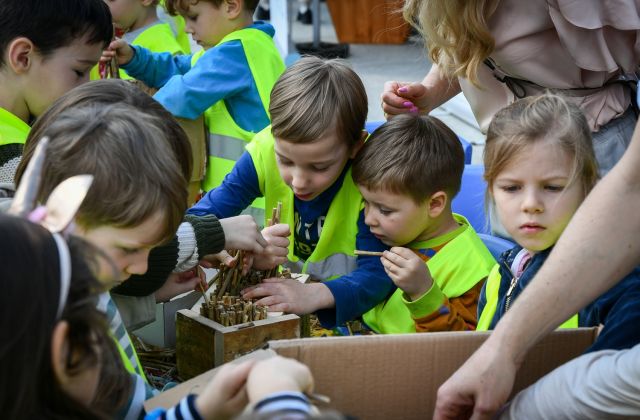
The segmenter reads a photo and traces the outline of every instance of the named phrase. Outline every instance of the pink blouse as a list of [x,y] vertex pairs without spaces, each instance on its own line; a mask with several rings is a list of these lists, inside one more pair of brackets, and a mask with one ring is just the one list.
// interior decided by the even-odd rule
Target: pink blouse
[[[491,57],[499,69],[510,76],[531,81],[540,86],[559,89],[580,88],[603,88],[590,92],[569,94],[569,98],[582,108],[593,131],[620,115],[629,107],[631,98],[629,89],[618,83],[602,86],[609,80],[619,75],[638,71],[640,63],[640,0],[502,0],[488,22],[496,43]],[[463,93],[470,103],[481,129],[485,132],[494,113],[514,100],[514,95],[504,84],[496,80],[488,66],[480,65],[478,76],[482,89],[478,89],[465,79],[459,78]]]

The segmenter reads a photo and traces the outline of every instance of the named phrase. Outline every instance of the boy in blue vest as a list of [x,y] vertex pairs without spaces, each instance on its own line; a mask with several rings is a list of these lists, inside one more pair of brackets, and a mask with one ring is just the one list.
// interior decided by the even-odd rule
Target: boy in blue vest
[[210,133],[208,145],[209,156],[203,189],[208,190],[218,185],[242,153],[247,142],[270,123],[268,109],[270,92],[275,82],[284,69],[284,64],[273,42],[274,28],[269,24],[260,21],[254,22],[252,17],[258,0],[200,0],[196,1],[166,0],[166,7],[170,14],[180,13],[186,20],[186,30],[204,50],[193,55],[173,55],[165,53],[153,53],[138,46],[131,46],[122,40],[115,40],[104,54],[103,60],[117,55],[118,61],[131,77],[141,80],[150,87],[161,88],[153,97],[175,116],[193,120],[203,114]]
[[451,211],[451,201],[460,189],[462,173],[464,168],[464,153],[457,137],[444,123],[434,117],[403,115],[394,118],[377,129],[354,159],[352,176],[365,201],[365,221],[373,235],[392,248],[383,253],[381,260],[386,272],[397,287],[393,295],[362,316],[365,323],[377,333],[400,333],[475,330],[477,322],[476,312],[480,291],[495,261],[467,220]]
[[272,125],[256,135],[221,186],[209,192],[188,212],[197,215],[215,214],[218,218],[237,215],[257,197],[265,197],[267,210],[282,202],[281,224],[263,233],[268,241],[279,246],[288,246],[287,267],[297,273],[307,273],[318,282],[303,284],[291,279],[265,279],[263,283],[244,292],[244,297],[261,298],[258,302],[269,306],[271,310],[300,314],[316,312],[324,326],[333,327],[358,317],[382,301],[395,288],[377,257],[353,255],[356,248],[377,251],[386,249],[385,245],[373,236],[364,222],[361,196],[351,177],[351,163],[367,135],[363,130],[368,108],[366,92],[361,80],[354,71],[340,61],[326,61],[313,57],[305,57],[289,67],[273,87],[270,110]]
[[0,183],[7,184],[7,189],[12,189],[13,179],[31,123],[37,117],[58,97],[75,87],[89,80],[89,71],[97,62],[103,49],[108,45],[113,30],[108,7],[100,0],[53,0],[44,2],[36,0],[3,0],[0,4],[0,110]]

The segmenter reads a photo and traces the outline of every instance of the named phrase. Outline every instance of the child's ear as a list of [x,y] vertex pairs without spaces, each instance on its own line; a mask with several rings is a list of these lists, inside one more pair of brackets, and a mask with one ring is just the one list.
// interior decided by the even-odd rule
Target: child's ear
[[369,135],[367,131],[363,130],[360,138],[355,144],[351,146],[350,158],[353,159],[357,154],[364,144],[365,141],[368,136]]
[[244,9],[244,0],[225,0],[223,5],[224,11],[229,19],[234,19],[240,16]]
[[440,216],[447,207],[449,203],[448,195],[442,191],[438,191],[433,194],[429,199],[429,216],[432,218],[436,218]]
[[52,369],[57,380],[64,387],[69,381],[69,375],[67,371],[67,364],[69,348],[68,341],[69,324],[65,321],[59,321],[54,328],[51,339],[51,357]]
[[31,66],[34,54],[36,49],[32,41],[25,37],[18,37],[10,42],[7,48],[7,62],[9,66],[15,73],[20,74],[27,72]]

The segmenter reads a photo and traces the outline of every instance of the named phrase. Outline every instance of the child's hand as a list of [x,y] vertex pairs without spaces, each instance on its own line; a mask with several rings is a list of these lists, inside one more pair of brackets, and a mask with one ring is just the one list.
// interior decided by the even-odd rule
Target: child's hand
[[108,47],[102,53],[100,60],[100,62],[109,62],[112,58],[116,57],[119,65],[124,65],[130,62],[134,55],[134,51],[132,47],[125,41],[121,39],[116,39],[110,43]]
[[231,249],[244,250],[256,253],[263,252],[265,247],[267,247],[267,242],[260,232],[256,223],[252,216],[246,215],[224,218],[219,220],[223,228],[225,236],[225,249]]
[[263,280],[260,284],[244,289],[241,293],[243,297],[248,299],[261,298],[255,304],[268,306],[270,311],[281,311],[301,315],[311,313],[319,309],[331,307],[335,306],[335,300],[329,289],[324,285],[320,283],[304,284],[295,279],[268,278]]
[[266,270],[271,269],[281,264],[287,262],[288,249],[289,243],[290,229],[287,224],[278,224],[262,229],[262,235],[265,239],[268,245],[260,252],[254,254],[253,268],[260,270]]
[[205,273],[197,266],[190,270],[182,273],[171,273],[161,288],[157,290],[154,294],[157,303],[168,301],[174,297],[201,287],[205,289],[208,287],[205,277]]
[[256,361],[248,361],[237,365],[231,364],[224,365],[213,379],[209,383],[203,391],[197,398],[195,403],[198,410],[204,419],[228,419],[234,417],[242,411],[248,402],[246,388],[246,382],[249,374]]
[[257,362],[251,371],[248,377],[246,387],[250,403],[255,403],[259,401],[270,394],[283,391],[306,392],[312,392],[314,385],[312,374],[307,366],[293,359],[278,356]]
[[424,261],[410,249],[402,247],[393,247],[388,251],[384,251],[381,261],[385,270],[396,286],[404,291],[409,297],[413,301],[417,300],[429,290],[433,284],[433,280],[429,271]]

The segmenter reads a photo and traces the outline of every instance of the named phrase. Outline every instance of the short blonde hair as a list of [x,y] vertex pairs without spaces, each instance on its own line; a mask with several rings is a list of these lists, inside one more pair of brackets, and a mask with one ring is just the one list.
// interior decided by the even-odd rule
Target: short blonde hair
[[473,85],[478,86],[477,69],[493,51],[495,46],[495,41],[488,28],[487,21],[497,6],[500,0],[406,0],[403,12],[405,19],[415,27],[423,36],[430,59],[438,65],[443,75],[448,78],[461,77],[468,79]]
[[489,194],[497,177],[524,148],[536,142],[551,141],[573,157],[573,166],[570,182],[581,182],[585,197],[598,180],[598,169],[592,142],[591,132],[583,112],[574,104],[557,94],[547,92],[541,95],[520,99],[496,113],[489,126],[484,151],[484,177],[488,184],[487,193]]
[[271,131],[274,136],[287,141],[304,143],[311,142],[323,137],[329,129],[334,128],[339,138],[351,147],[360,140],[368,112],[368,102],[365,88],[360,78],[343,60],[325,60],[310,56],[304,57],[288,68],[275,84],[271,94],[269,111],[272,121]]

